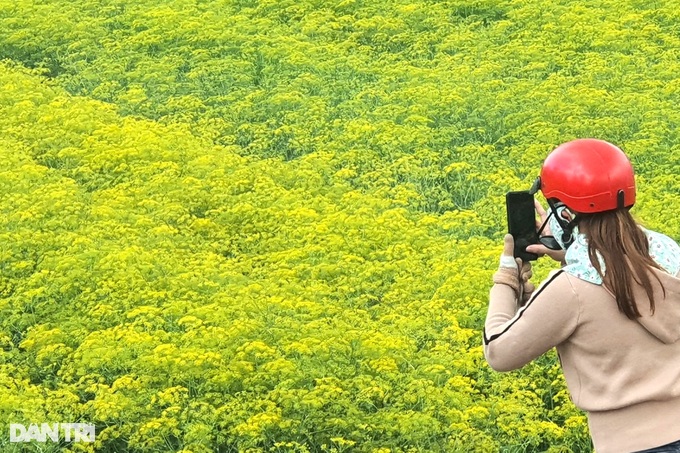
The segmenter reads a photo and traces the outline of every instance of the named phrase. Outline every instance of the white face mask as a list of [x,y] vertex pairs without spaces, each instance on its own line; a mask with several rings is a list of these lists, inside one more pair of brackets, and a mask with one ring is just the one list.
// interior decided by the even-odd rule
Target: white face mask
[[[555,215],[550,215],[548,220],[548,224],[553,235],[555,239],[562,249],[566,250],[568,248],[563,240],[563,235],[564,231],[562,227],[558,221]],[[569,220],[565,219],[562,214],[568,208],[562,204],[555,209],[557,215],[561,218],[568,222]],[[578,233],[577,227],[574,225],[571,236],[572,242]]]

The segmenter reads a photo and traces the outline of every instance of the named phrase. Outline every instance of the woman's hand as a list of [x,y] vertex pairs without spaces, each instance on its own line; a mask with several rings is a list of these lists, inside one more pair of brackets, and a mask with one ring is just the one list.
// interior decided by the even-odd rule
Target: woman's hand
[[[533,244],[526,247],[526,252],[534,253],[541,257],[546,255],[563,265],[565,265],[565,259],[566,251],[561,249],[559,250],[552,250],[542,244]],[[539,202],[535,200],[534,202],[536,210],[540,219],[536,221],[537,229],[538,229],[545,223],[548,216],[547,212]],[[546,224],[542,233],[542,236],[553,236],[548,223]]]
[[519,306],[524,305],[528,300],[536,287],[528,280],[532,277],[532,270],[531,261],[524,262],[519,258],[514,258],[513,254],[514,250],[514,240],[511,234],[507,234],[504,238],[504,248],[500,260],[500,266],[498,271],[494,274],[493,279],[494,283],[503,284],[512,288],[515,292]]

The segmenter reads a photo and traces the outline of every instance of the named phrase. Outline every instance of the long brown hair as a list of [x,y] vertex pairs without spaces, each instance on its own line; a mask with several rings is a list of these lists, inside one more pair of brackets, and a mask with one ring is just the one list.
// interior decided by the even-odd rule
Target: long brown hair
[[[651,277],[653,275],[661,285],[665,296],[665,289],[658,277],[651,272],[652,268],[660,269],[659,265],[651,258],[649,251],[649,244],[645,233],[637,224],[628,209],[619,209],[599,213],[578,215],[578,227],[580,232],[585,234],[588,244],[588,250],[590,261],[602,278],[604,286],[614,294],[619,310],[631,320],[641,316],[633,294],[633,283],[641,285],[649,300],[651,313],[655,311],[654,292]],[[604,274],[597,257],[598,253],[603,259],[605,270]]]

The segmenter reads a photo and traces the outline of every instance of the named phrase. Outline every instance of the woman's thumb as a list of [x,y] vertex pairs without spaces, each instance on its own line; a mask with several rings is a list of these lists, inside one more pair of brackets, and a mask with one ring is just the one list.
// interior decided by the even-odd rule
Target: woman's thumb
[[514,256],[514,240],[512,235],[510,234],[506,234],[504,238],[504,244],[503,255],[508,256]]

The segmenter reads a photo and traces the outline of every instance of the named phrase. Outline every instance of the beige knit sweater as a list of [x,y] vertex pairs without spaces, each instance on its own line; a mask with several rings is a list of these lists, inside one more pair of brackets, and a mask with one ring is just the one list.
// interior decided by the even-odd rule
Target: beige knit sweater
[[641,288],[636,291],[636,300],[643,317],[637,320],[630,320],[619,311],[613,295],[604,287],[581,280],[562,271],[556,271],[536,290],[527,304],[518,309],[515,292],[509,285],[495,284],[490,291],[490,303],[484,331],[484,352],[489,365],[497,371],[509,371],[519,368],[556,346],[571,397],[576,406],[587,412],[592,439],[597,453],[617,453],[638,451],[680,440],[680,317],[680,279],[656,270],[666,290],[665,298],[659,287],[655,292],[656,312],[650,313],[648,300]]

